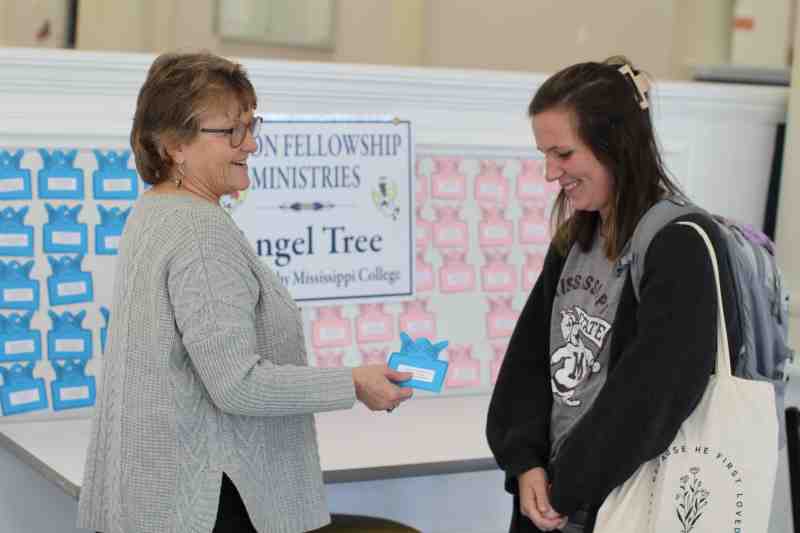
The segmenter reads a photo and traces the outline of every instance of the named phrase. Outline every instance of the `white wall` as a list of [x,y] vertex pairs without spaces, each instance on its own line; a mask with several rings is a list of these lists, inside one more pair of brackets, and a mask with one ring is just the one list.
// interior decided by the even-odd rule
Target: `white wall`
[[599,60],[611,55],[624,54],[635,63],[659,78],[670,77],[675,1],[639,0],[609,3],[554,0],[487,2],[483,0],[438,0],[429,4],[429,35],[427,47],[427,65],[466,68],[484,68],[549,72],[578,61]]
[[[67,14],[68,1],[64,0],[0,0],[0,46],[59,48],[66,46]],[[45,35],[38,35],[45,23],[49,23],[49,33]]]
[[[88,51],[94,50],[156,53],[175,49],[188,50],[207,49],[227,56],[275,58],[309,61],[329,61],[347,63],[402,64],[416,65],[421,64],[423,40],[423,0],[388,0],[377,2],[373,0],[338,0],[334,14],[335,44],[330,50],[236,41],[223,39],[215,32],[215,10],[218,3],[214,0],[141,0],[133,3],[121,0],[84,1],[80,5],[76,48]],[[0,0],[6,2],[23,0]]]
[[[728,63],[730,57],[732,0],[616,0],[612,8],[607,3],[552,0],[509,0],[494,3],[481,0],[337,0],[334,19],[335,43],[331,50],[224,41],[214,31],[214,12],[217,0],[81,0],[77,34],[77,49],[154,53],[174,49],[207,49],[230,56],[358,63],[428,66],[433,67],[502,69],[548,72],[574,62],[623,53],[660,79],[690,79],[692,64]],[[0,0],[0,42],[7,46],[62,46],[66,0]],[[56,34],[42,44],[32,37],[44,18],[51,18]],[[774,8],[761,8],[780,16],[787,0],[764,2],[751,1],[757,5],[777,4]],[[763,20],[759,27],[773,27]]]
[[[790,335],[795,352],[800,353],[800,250],[795,239],[800,223],[800,215],[795,203],[800,196],[800,158],[798,152],[800,148],[800,61],[795,61],[792,72],[792,84],[790,95],[787,134],[784,149],[784,160],[776,239],[778,247],[778,257],[787,285],[791,290],[794,304],[790,322]],[[795,28],[795,47],[800,46],[800,24]]]
[[779,68],[787,67],[794,30],[790,25],[794,0],[772,0],[767,2],[756,0],[737,0],[734,4],[734,20],[739,22],[733,28],[731,43],[731,64]]
[[694,65],[722,65],[730,62],[731,27],[733,5],[732,0],[675,0],[672,62],[670,76],[674,79],[691,79]]

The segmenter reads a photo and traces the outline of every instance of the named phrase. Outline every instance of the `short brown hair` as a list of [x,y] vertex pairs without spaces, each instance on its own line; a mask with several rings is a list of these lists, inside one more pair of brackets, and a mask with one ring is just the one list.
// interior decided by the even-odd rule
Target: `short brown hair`
[[[614,179],[612,200],[607,225],[606,255],[613,260],[619,256],[644,212],[665,195],[683,196],[680,189],[668,174],[661,157],[649,111],[640,107],[634,87],[619,71],[620,66],[628,64],[635,74],[639,73],[625,57],[615,55],[602,62],[586,62],[567,67],[550,77],[540,86],[529,105],[528,114],[531,118],[544,111],[559,109],[571,113],[577,135]],[[597,212],[570,211],[565,194],[561,190],[553,210],[554,243],[563,254],[573,245],[577,241],[584,251],[590,249],[600,218]]]
[[257,100],[254,88],[241,65],[219,56],[206,52],[195,53],[169,53],[158,56],[149,69],[146,80],[139,92],[130,138],[138,173],[145,182],[155,185],[170,178],[174,164],[166,149],[166,142],[191,142],[199,132],[198,116],[208,109],[222,108],[232,97],[240,104],[242,113],[256,108]]

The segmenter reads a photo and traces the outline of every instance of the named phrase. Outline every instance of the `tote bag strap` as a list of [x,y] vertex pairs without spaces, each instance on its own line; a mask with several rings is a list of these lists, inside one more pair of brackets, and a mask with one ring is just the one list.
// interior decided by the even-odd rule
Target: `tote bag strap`
[[709,253],[714,273],[716,287],[718,311],[717,346],[716,373],[718,377],[731,377],[730,356],[727,331],[721,289],[718,264],[716,254],[711,242],[705,231],[700,226],[695,223],[689,222],[679,222],[679,224],[693,227],[698,232],[705,243]]

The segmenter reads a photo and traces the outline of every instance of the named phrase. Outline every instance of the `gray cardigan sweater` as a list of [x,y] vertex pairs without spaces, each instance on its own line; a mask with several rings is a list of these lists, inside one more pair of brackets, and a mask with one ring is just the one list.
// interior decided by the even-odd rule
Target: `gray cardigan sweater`
[[350,370],[308,368],[301,319],[297,307],[276,276],[265,267],[230,217],[219,207],[188,194],[147,194],[140,197],[127,221],[118,258],[106,351],[79,506],[78,526],[107,533],[211,532],[215,521],[223,471],[234,481],[259,533],[288,533],[318,528],[329,521],[319,460],[313,413],[351,407],[356,399]]

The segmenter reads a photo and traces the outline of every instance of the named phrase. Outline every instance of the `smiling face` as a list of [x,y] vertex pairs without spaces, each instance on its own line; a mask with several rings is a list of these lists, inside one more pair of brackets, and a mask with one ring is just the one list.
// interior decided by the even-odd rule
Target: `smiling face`
[[238,104],[234,103],[226,111],[212,110],[202,113],[198,119],[200,131],[189,144],[181,145],[172,155],[176,163],[183,163],[182,169],[184,174],[183,183],[187,189],[216,201],[222,196],[247,189],[250,184],[247,165],[247,157],[257,149],[255,139],[248,130],[242,143],[236,148],[231,147],[231,134],[220,132],[206,132],[202,129],[230,129],[242,124],[250,124],[254,116],[253,110],[241,112]]
[[557,182],[575,210],[599,212],[603,222],[607,219],[613,196],[614,178],[595,156],[591,150],[580,138],[576,129],[572,113],[562,108],[554,108],[535,114],[532,119],[532,126],[537,148],[544,154],[546,161],[545,179],[549,182]]

